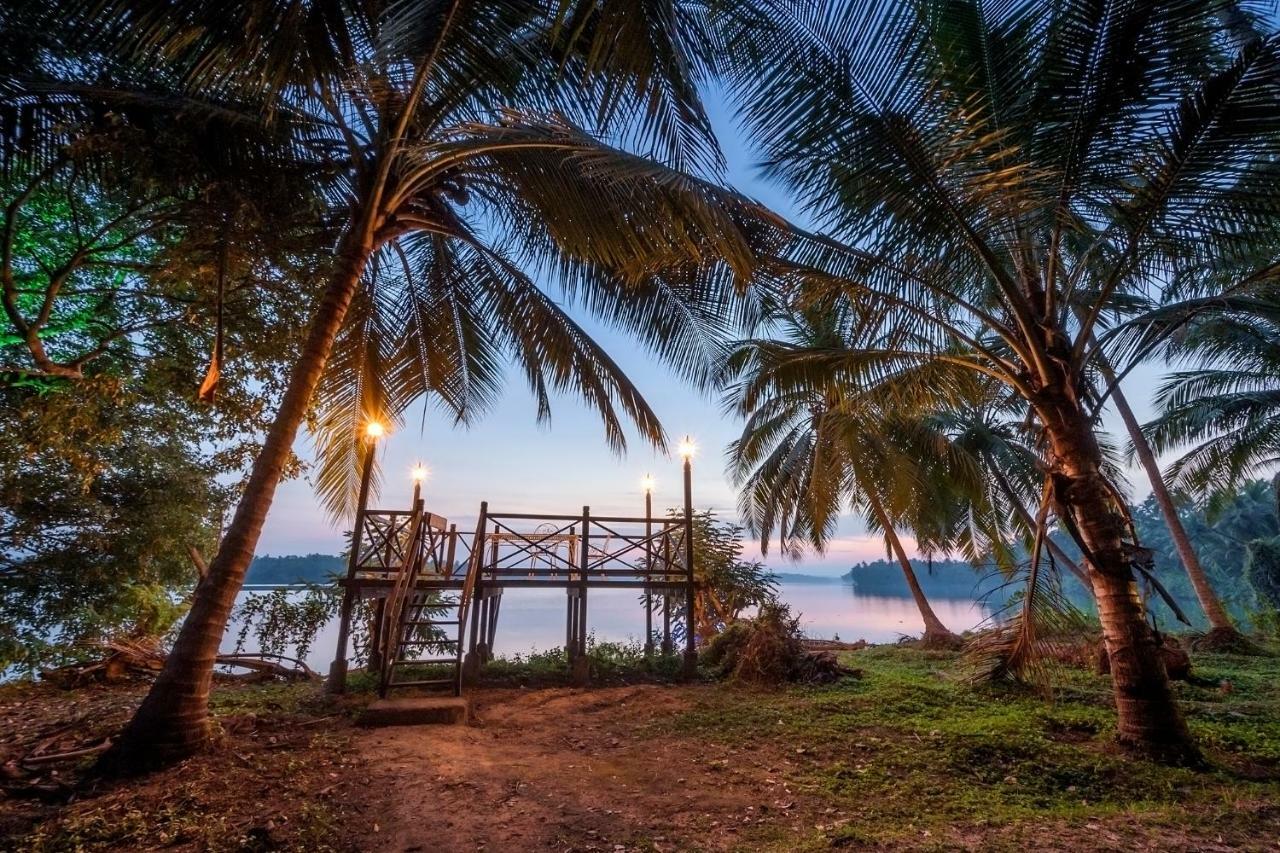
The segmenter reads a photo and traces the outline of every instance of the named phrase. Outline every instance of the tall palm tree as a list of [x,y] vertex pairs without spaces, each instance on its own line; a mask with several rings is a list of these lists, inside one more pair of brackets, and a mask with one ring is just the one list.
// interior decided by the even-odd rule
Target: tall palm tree
[[[965,521],[990,518],[967,459],[956,450],[935,421],[902,407],[896,387],[926,380],[916,369],[868,388],[854,388],[832,376],[827,384],[815,385],[808,376],[816,364],[840,358],[847,312],[830,309],[782,319],[783,338],[742,341],[727,359],[722,379],[732,385],[727,405],[745,419],[742,435],[729,446],[730,472],[741,489],[740,511],[765,551],[776,532],[784,553],[796,553],[806,545],[822,550],[845,506],[862,516],[868,528],[883,535],[887,551],[898,561],[924,626],[923,643],[926,647],[955,648],[960,640],[936,616],[921,587],[898,529],[911,530],[923,551],[948,551],[960,542],[957,531],[973,535],[980,528],[990,534],[990,524],[957,523],[959,506],[971,510]],[[968,485],[968,499],[961,499],[962,481]]]
[[[1101,399],[1094,331],[1130,294],[1156,297],[1178,282],[1195,278],[1225,288],[1275,276],[1274,267],[1247,261],[1272,255],[1280,225],[1280,110],[1280,40],[1222,24],[1237,3],[1140,0],[986,3],[975,0],[922,0],[910,3],[780,0],[728,27],[736,94],[763,153],[768,175],[785,184],[826,234],[795,253],[797,299],[838,297],[883,311],[885,323],[916,332],[889,347],[872,339],[841,366],[849,377],[871,376],[899,365],[944,361],[998,380],[1025,401],[1042,429],[1055,513],[1085,554],[1111,661],[1120,743],[1169,760],[1196,760],[1199,756],[1172,692],[1135,581],[1136,548],[1118,487],[1105,473],[1096,427]],[[1112,349],[1107,362],[1123,377],[1133,355]]]
[[[275,120],[300,123],[303,142],[330,171],[333,260],[276,416],[246,482],[242,498],[161,674],[105,762],[129,770],[169,760],[201,747],[208,737],[207,699],[215,654],[292,446],[320,388],[336,341],[354,339],[331,375],[382,383],[353,402],[330,390],[322,416],[322,443],[338,444],[336,412],[366,406],[397,412],[420,391],[437,391],[461,412],[484,402],[496,358],[512,353],[541,397],[551,388],[573,388],[601,411],[611,440],[619,446],[618,406],[651,442],[662,438],[656,417],[613,364],[532,281],[533,272],[560,275],[570,295],[674,359],[694,356],[728,315],[723,303],[746,286],[755,262],[762,210],[713,184],[598,142],[574,124],[574,117],[680,165],[714,171],[719,155],[696,89],[714,53],[698,4],[606,2],[470,2],[466,0],[319,0],[301,5],[252,0],[212,5],[194,0],[108,0],[93,4],[67,3],[50,16],[93,50],[109,52],[126,64],[164,64],[186,98],[229,90],[269,96]],[[331,505],[342,506],[345,492],[337,476],[325,479]],[[426,305],[388,312],[398,295]],[[399,325],[374,334],[370,326],[390,317]]]

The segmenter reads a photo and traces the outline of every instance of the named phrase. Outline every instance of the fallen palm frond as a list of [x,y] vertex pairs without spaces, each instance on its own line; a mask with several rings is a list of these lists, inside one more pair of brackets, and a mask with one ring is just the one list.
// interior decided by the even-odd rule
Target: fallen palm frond
[[965,660],[973,668],[969,677],[972,682],[1009,682],[1035,685],[1048,690],[1053,667],[1064,664],[1088,666],[1097,643],[1097,625],[1089,615],[1075,606],[1063,592],[1056,568],[1048,568],[1032,559],[1005,586],[1023,586],[1007,603],[990,618],[991,627],[978,632],[966,645]]
[[703,655],[703,662],[717,670],[721,676],[736,681],[759,685],[775,685],[787,682],[829,683],[844,677],[860,677],[860,671],[843,666],[832,651],[807,649],[798,626],[798,618],[793,616],[786,604],[770,603],[761,606],[757,616],[751,619],[734,621],[712,639]]

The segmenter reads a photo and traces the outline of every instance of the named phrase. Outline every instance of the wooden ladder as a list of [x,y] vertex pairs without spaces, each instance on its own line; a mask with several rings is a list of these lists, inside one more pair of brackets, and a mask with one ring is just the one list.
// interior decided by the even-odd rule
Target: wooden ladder
[[[415,506],[403,562],[397,573],[384,610],[382,636],[378,638],[382,664],[378,694],[384,699],[389,689],[415,687],[448,687],[458,696],[461,690],[461,655],[464,619],[461,596],[447,586],[426,592],[416,588],[425,571],[427,577],[448,579],[443,567],[442,553],[448,524],[445,519],[423,511],[421,501]],[[416,677],[413,668],[442,668],[449,670],[447,677]]]

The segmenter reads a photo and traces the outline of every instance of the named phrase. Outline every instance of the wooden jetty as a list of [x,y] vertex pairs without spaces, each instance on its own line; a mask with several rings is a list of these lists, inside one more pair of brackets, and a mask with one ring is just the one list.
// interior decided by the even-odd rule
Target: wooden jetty
[[[662,653],[673,653],[672,600],[683,600],[685,621],[683,633],[685,670],[691,673],[695,662],[693,617],[694,593],[692,514],[687,495],[683,518],[654,518],[647,500],[645,517],[592,515],[588,506],[579,514],[498,513],[482,502],[475,530],[462,532],[445,518],[427,511],[417,495],[410,510],[363,509],[358,512],[342,603],[336,656],[329,674],[329,688],[336,692],[344,691],[352,613],[356,600],[374,600],[375,614],[370,663],[379,674],[379,696],[401,687],[437,688],[461,695],[465,676],[491,657],[505,590],[547,587],[566,591],[566,654],[575,677],[585,680],[589,590],[632,588],[644,593],[647,653],[654,653],[653,637],[660,636]],[[654,631],[654,600],[661,600],[662,625]]]

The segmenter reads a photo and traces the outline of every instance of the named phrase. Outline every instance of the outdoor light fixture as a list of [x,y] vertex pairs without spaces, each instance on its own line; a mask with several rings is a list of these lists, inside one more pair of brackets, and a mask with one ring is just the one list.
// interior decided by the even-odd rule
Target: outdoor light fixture
[[419,463],[415,465],[411,471],[411,477],[414,483],[419,484],[426,480],[430,473],[429,469],[424,465]]
[[653,492],[655,485],[655,481],[652,475],[647,474],[643,476],[641,483],[642,489],[646,494],[650,494]]
[[367,438],[374,440],[381,438],[385,433],[385,427],[380,421],[372,420],[365,425],[365,434]]
[[681,441],[678,446],[677,451],[680,457],[686,461],[691,460],[696,452],[696,445],[691,437],[687,435]]

